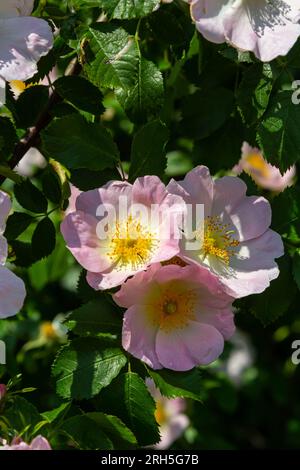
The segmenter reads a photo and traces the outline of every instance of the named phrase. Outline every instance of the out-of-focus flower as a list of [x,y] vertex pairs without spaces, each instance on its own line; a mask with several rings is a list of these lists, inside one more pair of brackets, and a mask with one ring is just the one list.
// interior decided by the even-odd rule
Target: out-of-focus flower
[[218,278],[213,275],[206,269],[193,266],[182,267],[175,265],[162,266],[158,264],[150,266],[147,271],[136,274],[133,278],[127,280],[113,297],[117,304],[126,308],[123,325],[122,342],[124,349],[147,364],[155,370],[164,367],[177,371],[191,370],[195,365],[205,365],[214,361],[222,353],[224,345],[224,339],[229,339],[235,330],[232,309],[232,299],[223,290]]
[[160,442],[153,447],[160,450],[167,449],[181,436],[189,425],[189,419],[185,413],[186,407],[186,400],[179,398],[170,399],[161,395],[161,393],[155,385],[153,380],[147,377],[146,384],[156,403],[156,408],[155,417],[159,427],[161,438]]
[[46,167],[47,162],[43,155],[42,155],[38,149],[32,147],[23,157],[15,168],[15,171],[20,175],[26,177],[30,177],[34,174],[37,169],[41,169]]
[[286,55],[295,43],[300,35],[300,8],[298,0],[276,0],[272,1],[266,0],[189,0],[191,7],[191,14],[197,28],[205,38],[214,43],[221,43],[226,42],[243,51],[252,51],[257,58],[265,62],[271,61],[277,57]]
[[[204,204],[204,222],[195,220],[195,225],[200,222],[200,226],[194,228],[190,233],[186,233],[181,241],[181,251],[179,256],[188,262],[205,267],[220,279],[229,295],[237,298],[264,291],[269,286],[270,281],[278,277],[279,269],[274,259],[281,257],[284,253],[283,244],[280,236],[269,228],[271,223],[271,208],[269,203],[264,197],[246,196],[247,186],[239,177],[226,176],[214,181],[206,167],[200,165],[188,173],[183,181],[172,180],[166,188],[172,193],[180,195],[189,203],[196,208],[198,204]],[[186,245],[189,240],[196,242],[194,246]]]
[[[145,269],[151,264],[166,260],[176,255],[179,251],[178,240],[175,234],[180,222],[178,222],[185,210],[185,205],[181,197],[169,194],[164,184],[155,176],[146,176],[137,179],[132,186],[129,182],[111,181],[101,188],[81,193],[76,199],[76,211],[69,213],[62,223],[61,230],[68,248],[80,264],[88,271],[87,281],[95,290],[102,290],[118,286],[129,277]],[[99,225],[104,232],[99,235]],[[113,217],[107,218],[107,213]],[[153,215],[153,206],[156,210]]]
[[11,208],[11,202],[9,196],[1,190],[0,192],[0,318],[4,318],[12,316],[19,312],[19,311],[23,305],[26,294],[25,286],[22,280],[4,266],[7,256],[7,242],[3,234],[5,230],[6,221]]
[[29,16],[33,8],[34,0],[1,0],[0,9],[0,88],[2,89],[1,96],[3,99],[5,85],[5,81],[19,80],[24,81],[34,76],[37,71],[37,63],[42,56],[46,55],[51,48],[53,43],[53,36],[52,31],[48,23],[44,20]]
[[0,450],[27,451],[33,451],[52,450],[50,445],[47,439],[40,435],[39,435],[32,440],[30,444],[25,443],[21,438],[14,438],[10,445],[6,444],[6,443],[2,446],[0,446]]
[[0,384],[0,402],[3,399],[6,394],[7,390],[7,388],[5,384]]
[[237,330],[230,340],[230,342],[232,345],[232,350],[229,355],[229,356],[225,362],[225,370],[227,375],[237,386],[241,384],[244,371],[250,367],[253,363],[254,359],[254,351],[249,339],[246,334],[238,330]]
[[296,167],[292,166],[282,176],[279,169],[266,161],[263,156],[261,151],[257,148],[252,147],[246,142],[244,142],[242,148],[242,156],[240,162],[231,170],[237,175],[241,174],[243,171],[251,177],[257,185],[264,189],[276,192],[281,192],[294,184],[296,173]]

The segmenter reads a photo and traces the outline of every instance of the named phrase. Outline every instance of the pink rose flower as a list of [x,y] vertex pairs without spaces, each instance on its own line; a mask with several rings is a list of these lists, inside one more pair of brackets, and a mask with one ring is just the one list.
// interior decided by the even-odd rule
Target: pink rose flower
[[159,427],[161,438],[160,442],[153,447],[160,450],[168,449],[185,431],[189,424],[189,419],[184,412],[186,409],[186,400],[179,398],[170,399],[161,395],[160,391],[155,385],[153,380],[147,377],[146,384],[156,403],[156,408],[155,417]]
[[37,63],[42,56],[46,55],[51,48],[53,43],[53,38],[52,31],[48,23],[44,20],[29,16],[33,9],[34,0],[1,0],[0,9],[0,89],[0,94],[3,102],[4,98],[5,81],[19,80],[24,81],[34,76],[37,71]]
[[292,186],[294,182],[296,174],[296,168],[294,165],[282,175],[281,174],[279,169],[269,163],[265,160],[261,151],[257,148],[253,148],[246,142],[244,142],[242,148],[242,156],[240,162],[231,170],[238,175],[244,171],[246,173],[253,179],[256,184],[262,188],[279,193],[283,191],[288,187]]
[[277,57],[286,55],[295,43],[300,35],[300,8],[298,0],[282,0],[278,1],[258,0],[190,0],[192,16],[200,33],[208,40],[215,43],[222,43],[227,42],[238,49],[244,51],[252,51],[257,58],[265,62],[269,62]]
[[[81,193],[76,199],[76,210],[68,214],[62,223],[61,230],[67,246],[79,263],[88,271],[87,278],[88,283],[96,290],[108,289],[120,285],[130,276],[145,269],[151,264],[166,260],[177,254],[179,250],[179,241],[176,235],[176,221],[185,210],[185,205],[181,197],[168,194],[164,184],[155,176],[145,176],[136,180],[133,185],[127,182],[112,181],[108,183],[102,188]],[[117,217],[106,220],[106,212],[111,213],[113,209]],[[99,223],[106,227],[105,233],[99,234]],[[153,205],[156,205],[158,218],[153,217]],[[100,208],[103,214],[96,216]],[[137,210],[139,208],[143,212],[142,216]],[[120,215],[123,210],[124,214]]]
[[1,190],[0,192],[0,318],[4,318],[12,316],[19,312],[19,311],[23,305],[26,294],[25,286],[22,280],[4,266],[7,256],[7,242],[3,234],[5,230],[6,221],[11,208],[11,202],[9,196]]
[[11,444],[12,445],[5,444],[4,446],[0,446],[0,450],[24,451],[37,451],[52,450],[50,445],[46,438],[42,437],[44,436],[38,435],[40,436],[35,437],[30,444],[25,443],[24,441],[19,438],[14,438]]
[[227,176],[214,181],[210,175],[208,168],[200,165],[188,173],[183,181],[171,180],[167,188],[171,192],[182,196],[188,204],[204,204],[204,222],[191,233],[195,241],[199,242],[198,246],[187,249],[186,240],[182,238],[180,257],[187,262],[206,267],[219,278],[229,294],[236,298],[262,292],[269,286],[270,281],[278,277],[279,271],[274,259],[281,257],[284,253],[283,244],[280,236],[269,228],[271,221],[271,208],[269,203],[264,197],[246,196],[247,186],[239,177]]
[[224,339],[228,339],[235,330],[232,309],[232,298],[225,294],[217,278],[211,274],[208,270],[194,266],[181,267],[176,265],[163,266],[157,264],[151,266],[147,271],[139,273],[131,279],[127,280],[113,297],[117,304],[127,308],[124,318],[122,337],[122,342],[124,349],[154,369],[166,368],[178,371],[184,371],[189,370],[198,365],[205,365],[214,361],[222,353],[224,345]]

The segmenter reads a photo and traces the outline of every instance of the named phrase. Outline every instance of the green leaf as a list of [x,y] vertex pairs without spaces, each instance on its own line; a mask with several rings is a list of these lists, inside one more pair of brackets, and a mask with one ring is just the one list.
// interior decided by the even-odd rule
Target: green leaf
[[154,444],[160,440],[157,424],[154,415],[156,408],[155,403],[146,386],[144,381],[137,374],[132,372],[128,372],[119,376],[111,385],[110,387],[102,392],[98,400],[99,406],[104,407],[108,412],[118,416],[134,433],[140,445],[144,446]]
[[84,78],[79,76],[64,76],[54,82],[54,86],[58,94],[63,98],[78,108],[89,113],[96,115],[100,115],[104,112],[104,108],[102,104],[103,95],[97,87]]
[[99,87],[106,87],[115,90],[117,96],[121,104],[131,119],[141,121],[145,121],[149,116],[156,115],[162,107],[164,96],[163,77],[155,64],[142,57],[139,46],[139,42],[135,37],[131,36],[123,29],[110,24],[101,24],[89,28],[86,38],[88,45],[87,63],[85,65],[85,69],[90,80]]
[[229,117],[233,110],[234,102],[234,94],[230,90],[223,88],[216,88],[212,90],[198,91],[186,98],[183,107],[183,116],[182,127],[188,136],[193,137],[199,140],[209,136],[223,125]]
[[258,63],[260,64],[255,64],[247,68],[238,90],[237,103],[245,122],[250,126],[256,122],[264,113],[268,105],[273,86],[273,76],[271,66],[267,64]]
[[5,416],[9,423],[10,423],[11,429],[15,430],[20,436],[24,430],[29,427],[32,431],[36,425],[42,421],[42,417],[39,413],[35,406],[28,401],[22,397],[18,396],[14,396],[12,401],[5,412]]
[[15,128],[12,122],[9,118],[1,116],[0,119],[0,155],[4,160],[8,160],[8,158],[12,152],[16,143],[18,139]]
[[71,114],[55,120],[43,131],[42,136],[43,149],[46,155],[56,160],[66,167],[71,169],[86,168],[93,170],[101,170],[114,167],[119,157],[119,152],[110,134],[102,125],[88,122],[81,116],[77,114]]
[[272,228],[276,231],[283,235],[290,236],[292,228],[295,226],[300,236],[300,191],[299,187],[294,187],[288,188],[283,192],[274,198],[272,202]]
[[17,266],[24,267],[28,267],[35,261],[33,256],[31,243],[24,242],[16,240],[12,240],[11,239],[10,244],[12,251],[13,261]]
[[61,421],[68,412],[70,408],[71,404],[70,402],[65,402],[67,403],[63,403],[55,409],[42,413],[43,418],[45,418],[48,422],[53,424],[59,422],[57,421]]
[[168,128],[162,123],[158,119],[147,124],[138,131],[134,137],[132,145],[131,156],[131,162],[129,174],[129,178],[131,181],[135,180],[138,176],[151,175],[163,175],[167,162],[165,153],[165,149],[169,136]]
[[91,301],[75,310],[67,317],[66,326],[76,334],[84,336],[86,335],[91,336],[96,336],[102,333],[120,333],[122,325],[122,316],[118,309],[118,307],[112,303],[108,301],[104,294],[102,294],[101,298]]
[[62,187],[61,182],[56,172],[50,167],[48,167],[43,174],[42,179],[42,186],[44,195],[52,202],[57,205],[61,203],[62,195]]
[[74,4],[78,6],[100,7],[104,9],[107,14],[112,18],[121,19],[129,19],[141,17],[145,16],[152,12],[159,4],[161,0],[73,0]]
[[258,141],[266,159],[284,171],[300,159],[300,136],[298,123],[300,122],[300,106],[293,104],[291,91],[280,91],[271,99],[270,106],[258,128],[257,137]]
[[56,237],[56,231],[53,223],[50,218],[46,217],[39,222],[35,229],[33,233],[32,240],[32,250],[35,260],[39,260],[48,256],[51,254],[55,247]]
[[288,309],[292,302],[296,292],[296,286],[293,279],[291,261],[287,255],[278,260],[278,263],[280,272],[279,277],[271,282],[269,288],[264,292],[258,295],[250,296],[249,301],[250,309],[254,316],[258,318],[263,324],[265,326],[271,323],[284,314]]
[[73,341],[69,344],[62,348],[55,361],[53,367],[53,375],[56,380],[57,393],[64,398],[87,399],[97,394],[102,388],[107,387],[110,383],[119,373],[128,360],[120,349],[112,347],[104,348],[103,343],[95,338],[81,338]]
[[49,98],[49,91],[47,87],[40,85],[35,85],[35,86],[27,88],[20,96],[16,102],[15,105],[14,115],[16,120],[17,127],[25,129],[31,127],[35,125],[40,115],[47,105]]
[[159,389],[162,395],[171,398],[179,397],[190,398],[198,401],[202,401],[202,393],[201,374],[198,369],[194,369],[190,371],[186,372],[175,372],[164,370],[158,372],[148,369],[150,377],[154,380],[155,384]]
[[142,57],[138,56],[138,65],[136,69],[136,79],[134,84],[128,89],[117,89],[116,94],[120,103],[123,107],[131,120],[139,122],[143,122],[146,121],[147,117],[157,115],[163,105],[164,95],[163,78],[161,73],[155,64],[147,60]]
[[28,214],[20,212],[14,212],[8,219],[4,236],[9,240],[13,240],[19,237],[29,226],[34,220],[34,218]]
[[48,205],[47,200],[41,191],[37,187],[33,185],[29,179],[25,179],[22,183],[15,185],[14,190],[16,199],[21,206],[26,209],[32,212],[40,214],[42,213],[46,213]]
[[87,191],[93,189],[99,188],[104,185],[109,181],[114,180],[120,180],[120,174],[117,169],[109,169],[101,171],[94,171],[83,168],[84,169],[73,170],[71,174],[71,183],[75,185],[79,189],[82,191]]
[[113,449],[112,443],[102,430],[98,423],[92,419],[88,415],[82,414],[84,415],[75,416],[66,420],[60,428],[60,430],[65,432],[75,445],[82,450],[106,450]]
[[86,415],[97,423],[114,444],[114,448],[117,449],[123,450],[127,448],[131,448],[137,445],[136,439],[133,433],[118,417],[103,413],[97,412],[91,412]]

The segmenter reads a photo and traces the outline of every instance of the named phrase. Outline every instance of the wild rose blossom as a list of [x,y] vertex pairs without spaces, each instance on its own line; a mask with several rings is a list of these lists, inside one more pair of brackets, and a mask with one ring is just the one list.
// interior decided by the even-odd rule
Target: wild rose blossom
[[194,266],[181,267],[176,265],[169,265],[163,266],[157,264],[151,266],[147,271],[138,273],[132,278],[127,280],[113,297],[118,305],[127,308],[124,318],[122,336],[122,342],[124,349],[147,364],[154,369],[159,369],[164,367],[177,371],[184,371],[192,369],[195,365],[203,365],[211,363],[223,352],[224,340],[230,338],[235,329],[233,320],[232,305],[232,298],[225,293],[217,278],[211,274],[208,270]]
[[252,147],[246,142],[244,142],[242,148],[242,156],[238,164],[231,170],[237,175],[241,174],[243,171],[251,177],[257,185],[264,189],[270,190],[278,193],[283,191],[288,187],[292,186],[294,182],[296,174],[296,168],[294,165],[282,175],[279,169],[269,163],[265,160],[261,151],[257,148]]
[[191,15],[195,22],[197,28],[204,37],[213,43],[228,43],[242,51],[252,51],[257,58],[265,62],[269,62],[277,57],[286,55],[295,43],[300,35],[300,7],[299,0],[189,0],[191,8]]
[[50,445],[46,438],[42,437],[44,436],[39,435],[32,440],[30,444],[25,443],[21,438],[14,438],[10,445],[6,444],[6,443],[2,446],[0,446],[0,451],[2,450],[23,451],[33,451],[52,450]]
[[[66,216],[61,226],[61,230],[67,246],[79,263],[88,271],[87,278],[88,283],[96,290],[108,289],[119,285],[132,275],[147,268],[151,264],[166,260],[176,255],[179,250],[179,241],[176,235],[176,221],[186,208],[182,198],[168,193],[164,184],[155,176],[145,176],[136,180],[133,185],[127,182],[113,181],[108,183],[102,188],[81,193],[76,199],[76,210]],[[105,233],[100,237],[98,232],[99,224],[105,221],[105,215],[96,215],[99,207],[103,213],[115,210],[116,218],[108,221]],[[119,214],[122,199],[127,205],[125,217]],[[147,217],[141,216],[136,210],[137,206],[144,210]],[[153,217],[152,206],[157,205],[158,217]]]
[[7,242],[3,234],[5,230],[6,220],[11,208],[11,202],[9,196],[1,190],[0,192],[0,318],[4,318],[12,316],[19,312],[23,304],[26,294],[25,287],[23,281],[8,269],[4,266],[7,256]]
[[172,399],[162,396],[159,390],[155,385],[153,380],[147,377],[146,382],[147,386],[156,403],[156,408],[155,417],[158,424],[161,437],[160,442],[153,447],[160,450],[167,449],[182,435],[189,424],[189,420],[187,416],[184,412],[186,409],[186,400],[179,398],[174,398]]
[[34,0],[1,0],[0,7],[0,90],[2,101],[4,101],[5,87],[5,81],[19,80],[24,81],[32,77],[37,71],[37,63],[40,58],[48,53],[52,46],[53,42],[53,37],[51,29],[48,23],[44,20],[29,16],[33,9]]
[[[227,176],[214,181],[210,175],[208,168],[200,165],[188,173],[183,181],[171,180],[167,188],[171,193],[181,195],[188,204],[204,204],[204,226],[195,227],[193,232],[189,234],[185,233],[181,243],[180,257],[187,262],[206,267],[219,278],[229,295],[237,298],[262,292],[269,286],[270,281],[278,277],[279,273],[278,267],[274,260],[282,256],[284,252],[282,240],[278,234],[269,228],[271,223],[271,208],[269,203],[264,197],[246,196],[247,186],[240,178]],[[200,244],[193,249],[186,249],[187,238],[192,237]]]

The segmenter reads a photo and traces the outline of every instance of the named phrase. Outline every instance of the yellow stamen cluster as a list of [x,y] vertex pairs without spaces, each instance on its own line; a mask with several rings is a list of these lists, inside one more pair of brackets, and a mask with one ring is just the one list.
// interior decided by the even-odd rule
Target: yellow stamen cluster
[[231,237],[234,232],[235,231],[229,230],[229,225],[222,223],[219,216],[210,216],[205,219],[204,230],[204,235],[203,244],[201,250],[204,256],[204,258],[209,255],[215,256],[223,261],[227,265],[229,265],[230,259],[235,253],[235,248],[239,245],[239,241]]
[[143,227],[139,220],[136,220],[130,215],[125,222],[116,222],[114,232],[110,239],[109,250],[108,255],[112,262],[116,263],[119,269],[135,270],[145,265],[150,261],[151,257],[157,246],[158,241],[154,236],[152,232]]
[[246,157],[246,161],[249,166],[249,168],[245,168],[245,172],[249,174],[250,175],[250,177],[254,170],[254,172],[258,172],[264,177],[268,177],[269,175],[269,169],[267,164],[262,155],[258,153],[251,153]]
[[41,327],[41,335],[47,339],[49,340],[53,340],[57,338],[57,333],[54,327],[53,326],[52,322],[48,321],[46,321],[42,323],[40,329]]
[[165,410],[162,400],[157,400],[156,403],[155,418],[157,422],[160,426],[164,424],[167,420],[167,416]]
[[[153,296],[150,296],[147,308],[150,321],[164,331],[169,332],[178,329],[183,328],[188,325],[189,321],[195,320],[196,296],[195,292],[192,290],[188,290],[187,286],[183,289],[182,283],[178,283],[174,281],[168,286],[164,287],[158,293],[155,291]],[[154,296],[157,296],[156,301],[153,301]]]

